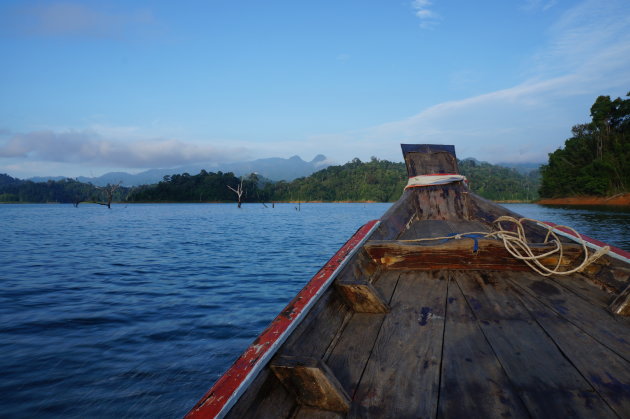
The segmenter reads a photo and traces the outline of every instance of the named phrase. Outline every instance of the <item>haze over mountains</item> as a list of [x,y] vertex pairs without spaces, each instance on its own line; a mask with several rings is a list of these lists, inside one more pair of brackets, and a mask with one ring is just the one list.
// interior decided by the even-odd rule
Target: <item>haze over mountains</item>
[[[184,166],[165,169],[152,169],[135,174],[131,174],[124,172],[110,172],[98,177],[77,177],[78,182],[91,183],[97,186],[121,182],[124,187],[158,183],[167,175],[187,173],[194,175],[203,170],[210,172],[233,172],[236,176],[246,175],[254,172],[273,181],[285,180],[290,181],[297,178],[307,176],[330,165],[325,156],[320,154],[308,162],[303,160],[297,155],[287,159],[274,157],[242,162],[238,162],[212,166],[204,165]],[[36,177],[28,179],[37,182],[44,182],[50,180],[61,180],[67,177],[54,177]]]
[[[102,186],[122,182],[122,185],[128,187],[158,183],[167,175],[187,173],[194,176],[203,170],[210,172],[232,172],[237,176],[241,176],[256,173],[273,181],[291,181],[297,178],[308,176],[331,165],[324,155],[320,154],[310,161],[305,161],[297,155],[289,158],[282,158],[276,157],[216,165],[205,165],[201,164],[188,166],[182,166],[165,169],[151,169],[135,174],[124,172],[110,172],[98,177],[89,177],[81,176],[75,179],[85,183],[91,183],[96,186]],[[516,164],[505,163],[497,165],[514,169],[523,175],[540,168],[540,163],[526,163]],[[67,178],[63,176],[49,176],[47,177],[35,177],[27,179],[36,182],[45,182],[49,180],[61,180]],[[483,163],[475,158],[469,158],[463,160],[472,160],[478,163]]]

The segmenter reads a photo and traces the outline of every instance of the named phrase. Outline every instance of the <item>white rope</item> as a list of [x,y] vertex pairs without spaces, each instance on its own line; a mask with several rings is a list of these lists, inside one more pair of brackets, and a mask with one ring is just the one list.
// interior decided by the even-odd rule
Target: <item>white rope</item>
[[[460,233],[455,235],[431,238],[425,238],[410,240],[400,240],[404,242],[415,242],[454,239],[460,239],[469,235],[480,235],[484,238],[496,238],[502,241],[507,251],[515,258],[523,261],[533,270],[543,276],[558,275],[569,275],[583,270],[610,250],[609,246],[602,247],[590,255],[586,243],[578,232],[567,226],[550,226],[529,218],[522,218],[518,219],[508,216],[501,216],[493,222],[493,230],[489,232],[474,232]],[[560,270],[563,254],[563,245],[554,230],[564,228],[569,230],[575,234],[583,248],[584,257],[577,267],[565,270]],[[554,248],[542,254],[535,255],[527,239],[523,225],[527,221],[537,224],[548,229],[543,244],[556,244]],[[551,256],[558,253],[558,261],[553,268],[543,265],[542,260]],[[503,229],[502,222],[514,224],[514,231]]]
[[457,174],[430,174],[428,175],[422,175],[416,176],[409,178],[407,185],[405,189],[415,187],[435,185],[439,185],[462,181],[466,182],[467,180],[465,176]]

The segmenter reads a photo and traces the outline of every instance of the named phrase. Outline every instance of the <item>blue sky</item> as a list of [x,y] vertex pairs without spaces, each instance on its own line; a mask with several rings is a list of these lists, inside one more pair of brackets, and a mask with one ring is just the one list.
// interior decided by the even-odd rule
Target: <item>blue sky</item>
[[308,161],[320,152],[336,163],[373,156],[400,161],[400,142],[455,144],[459,157],[473,157],[491,162],[542,162],[570,136],[571,125],[589,121],[589,108],[598,95],[623,96],[630,90],[630,2],[626,0],[582,0],[461,1],[433,0],[365,1],[343,0],[310,2],[292,1],[17,1],[0,2],[0,172],[23,178],[37,175],[94,176],[116,170],[135,172],[152,168],[204,163],[210,168],[219,163],[275,156],[288,157],[297,154]]

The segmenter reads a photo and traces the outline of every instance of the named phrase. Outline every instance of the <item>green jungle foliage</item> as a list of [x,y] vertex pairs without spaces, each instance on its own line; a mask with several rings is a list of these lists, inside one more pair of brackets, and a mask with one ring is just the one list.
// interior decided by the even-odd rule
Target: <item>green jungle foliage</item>
[[[343,165],[328,167],[311,175],[288,182],[272,182],[253,174],[241,179],[230,173],[214,173],[203,170],[195,176],[187,173],[165,176],[159,184],[142,186],[129,189],[121,187],[115,190],[113,202],[236,202],[236,195],[228,186],[237,190],[242,181],[243,202],[329,201],[362,201],[391,202],[399,199],[407,180],[405,164],[372,158],[369,162],[362,162],[357,158]],[[524,176],[515,170],[467,159],[459,162],[460,172],[469,179],[471,189],[482,196],[494,200],[531,200],[537,198],[534,194],[538,187],[537,170]],[[7,175],[0,174],[0,202],[49,202],[70,203],[107,201],[105,189],[70,179],[37,183],[13,178]]]
[[[221,172],[215,173],[202,170],[198,175],[191,175],[187,173],[165,176],[163,180],[156,185],[145,185],[134,189],[128,198],[128,202],[227,202],[236,200],[236,194],[230,190],[228,186],[237,189],[241,180],[232,173],[225,173]],[[259,201],[258,197],[259,193],[258,179],[255,175],[251,175],[243,180],[243,202],[254,202]]]
[[542,178],[540,192],[540,197],[561,197],[586,195],[609,196],[630,191],[630,99],[617,99],[611,100],[610,96],[599,96],[589,111],[592,118],[591,123],[575,125],[572,129],[573,136],[566,141],[564,147],[549,154],[548,164],[541,167]]
[[[72,179],[66,179],[58,181],[38,182],[34,182],[26,180],[20,180],[4,174],[0,174],[0,202],[27,203],[72,203],[77,205],[81,202],[107,202],[107,197],[104,188],[98,188],[91,184],[79,182]],[[129,190],[125,188],[119,187],[115,192],[113,196],[114,201],[121,201],[125,199]]]
[[[243,202],[332,201],[364,201],[391,202],[397,200],[401,195],[407,180],[405,164],[381,160],[374,157],[368,162],[362,162],[356,158],[344,165],[328,167],[309,176],[290,181],[272,182],[253,174],[242,179]],[[167,176],[159,184],[134,188],[128,198],[129,202],[227,202],[236,200],[236,194],[227,187],[237,188],[241,180],[232,173],[214,173],[203,171],[197,175],[186,174]],[[527,175],[520,174],[516,170],[470,160],[459,161],[460,172],[469,178],[472,190],[489,199],[498,200],[535,200],[539,182],[538,172],[534,171]]]

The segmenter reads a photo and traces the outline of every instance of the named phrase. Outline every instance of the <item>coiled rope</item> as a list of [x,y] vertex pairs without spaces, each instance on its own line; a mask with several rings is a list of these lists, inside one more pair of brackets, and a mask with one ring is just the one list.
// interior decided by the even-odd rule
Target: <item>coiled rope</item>
[[[544,224],[537,220],[528,218],[516,218],[508,216],[500,216],[493,223],[493,229],[489,232],[472,232],[460,233],[449,236],[408,240],[400,240],[404,242],[416,242],[455,239],[461,239],[469,236],[487,238],[495,238],[501,240],[507,251],[515,258],[523,261],[534,271],[542,276],[559,275],[569,275],[581,271],[611,250],[609,246],[605,246],[590,254],[585,242],[577,231],[570,227],[561,225],[551,226]],[[582,247],[584,256],[578,266],[565,270],[561,269],[563,250],[563,245],[555,231],[561,227],[574,233]],[[555,244],[555,248],[544,253],[536,255],[527,239],[523,222],[533,222],[547,229],[547,233],[542,244]],[[543,264],[542,260],[556,254],[558,252],[558,260],[555,266],[551,268]],[[501,223],[511,223],[513,228],[507,231]]]

